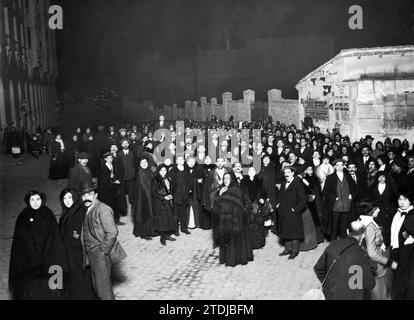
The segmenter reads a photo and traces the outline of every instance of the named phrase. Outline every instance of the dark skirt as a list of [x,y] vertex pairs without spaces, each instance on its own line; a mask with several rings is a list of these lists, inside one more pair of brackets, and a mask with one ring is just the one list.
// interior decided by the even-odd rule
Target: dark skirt
[[253,253],[253,249],[251,248],[250,241],[247,218],[245,219],[242,218],[240,221],[241,222],[238,226],[239,231],[235,233],[221,235],[218,239],[219,253],[219,263],[222,264],[233,267],[237,265],[246,265],[249,261],[253,261],[254,258]]
[[222,242],[219,245],[220,250],[219,255],[219,264],[225,264],[225,266],[229,266],[233,267],[237,265],[246,265],[250,261],[254,260],[252,248],[250,246],[249,235],[247,229],[245,231],[241,232],[237,235],[232,236],[227,243]]
[[168,232],[173,231],[176,229],[177,225],[177,219],[174,215],[172,206],[167,205],[169,206],[163,207],[161,212],[156,212],[159,211],[155,208],[154,207],[153,227],[155,231],[162,232]]
[[263,206],[259,206],[255,203],[253,203],[251,211],[251,217],[249,220],[249,232],[250,246],[253,250],[262,248],[265,246],[266,238],[266,228],[264,225],[265,218],[263,215],[264,211]]
[[264,225],[264,222],[263,217],[255,217],[253,222],[249,223],[249,227],[250,245],[253,250],[262,248],[265,246],[266,238],[266,229]]
[[76,269],[71,266],[71,270],[69,274],[68,274],[66,278],[67,298],[71,300],[96,300],[98,299],[94,290],[92,282],[91,272],[89,267],[84,270],[77,268]]
[[139,222],[135,222],[133,232],[134,236],[139,237],[155,236],[156,235],[156,231],[154,229],[154,224],[151,218],[149,221],[145,223]]
[[398,266],[395,272],[392,293],[392,299],[397,300],[410,300],[414,299],[414,244],[409,244],[400,249]]
[[204,207],[200,207],[199,223],[199,227],[204,230],[211,230],[212,228],[211,215],[211,211],[206,210]]
[[49,286],[49,280],[51,276],[49,273],[44,275],[40,275],[33,279],[27,279],[21,282],[13,291],[13,298],[16,300],[61,300],[66,298],[65,291],[57,289],[52,291]]
[[309,209],[305,209],[307,210],[302,214],[303,220],[304,236],[304,240],[300,242],[300,251],[306,251],[311,250],[317,247],[318,243],[318,239],[316,229],[311,213]]

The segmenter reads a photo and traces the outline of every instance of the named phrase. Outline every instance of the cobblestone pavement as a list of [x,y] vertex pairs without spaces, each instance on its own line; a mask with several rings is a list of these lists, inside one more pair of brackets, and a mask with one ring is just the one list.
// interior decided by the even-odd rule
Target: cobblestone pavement
[[[114,289],[117,299],[137,299],[156,300],[160,299],[183,300],[194,299],[253,300],[268,299],[273,300],[300,299],[307,290],[318,287],[319,283],[313,272],[313,265],[326,247],[326,243],[319,245],[316,249],[309,252],[301,252],[295,260],[289,260],[285,257],[279,257],[278,253],[282,250],[275,235],[271,234],[266,238],[266,247],[254,251],[254,261],[245,266],[227,267],[218,264],[218,250],[212,250],[211,232],[198,229],[192,231],[191,235],[181,235],[176,242],[167,242],[166,248],[161,245],[158,238],[148,241],[133,237],[131,220],[128,216],[121,219],[127,225],[119,227],[119,239],[129,257],[116,267],[114,274]],[[49,161],[46,155],[37,160],[28,155],[22,157],[23,164],[19,165],[12,157],[1,155],[0,161],[0,300],[11,299],[7,285],[10,250],[15,221],[18,213],[24,208],[23,199],[25,192],[32,188],[44,191],[47,196],[47,204],[59,218],[60,210],[58,194],[66,185],[66,180],[52,181],[47,179]]]

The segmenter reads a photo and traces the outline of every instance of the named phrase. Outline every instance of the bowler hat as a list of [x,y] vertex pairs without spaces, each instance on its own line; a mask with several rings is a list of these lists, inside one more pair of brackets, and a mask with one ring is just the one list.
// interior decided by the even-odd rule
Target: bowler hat
[[374,140],[372,136],[371,135],[367,135],[365,138],[365,140],[372,139],[370,140]]
[[89,182],[84,182],[80,184],[79,191],[80,194],[82,195],[88,193],[97,189],[97,187],[91,182],[93,181],[87,181]]
[[78,159],[89,159],[90,157],[90,155],[89,154],[85,152],[82,152],[78,154]]

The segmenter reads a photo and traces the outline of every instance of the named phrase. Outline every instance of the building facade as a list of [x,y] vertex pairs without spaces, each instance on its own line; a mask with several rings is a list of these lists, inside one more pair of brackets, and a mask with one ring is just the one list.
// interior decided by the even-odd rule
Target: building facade
[[358,139],[368,134],[377,139],[386,137],[405,138],[414,141],[414,46],[392,46],[385,47],[354,49],[343,50],[336,56],[300,80],[296,87],[299,97],[299,114],[302,120],[307,116],[312,117],[315,124],[319,126],[324,130],[339,127],[341,133],[349,135],[351,139]]
[[48,117],[53,114],[56,103],[56,89],[57,67],[55,32],[48,27],[49,15],[48,11],[50,5],[49,0],[0,0],[0,123],[2,131],[9,125],[13,125],[19,130],[27,128],[30,133],[34,132],[39,125],[43,129],[48,123]]

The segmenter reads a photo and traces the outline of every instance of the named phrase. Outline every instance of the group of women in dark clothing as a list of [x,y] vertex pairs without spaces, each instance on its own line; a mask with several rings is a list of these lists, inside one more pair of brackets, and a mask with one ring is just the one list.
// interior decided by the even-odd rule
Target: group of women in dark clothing
[[35,190],[27,193],[25,197],[26,208],[19,214],[16,223],[11,251],[9,275],[9,287],[15,299],[20,300],[58,300],[63,299],[86,300],[97,299],[92,283],[89,267],[84,268],[84,254],[81,240],[82,226],[85,217],[86,211],[77,192],[70,189],[63,189],[59,197],[62,208],[62,214],[58,224],[53,213],[46,205],[46,198],[44,194]]

